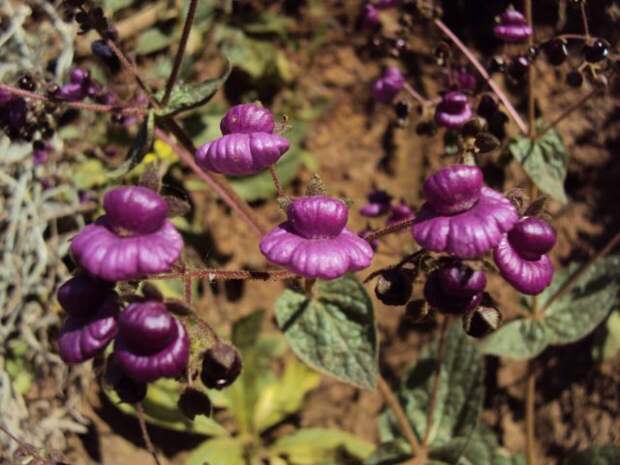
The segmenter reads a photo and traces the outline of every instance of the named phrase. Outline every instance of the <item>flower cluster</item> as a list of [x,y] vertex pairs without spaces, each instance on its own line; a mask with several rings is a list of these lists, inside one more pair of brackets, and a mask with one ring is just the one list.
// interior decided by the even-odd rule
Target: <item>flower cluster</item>
[[506,42],[521,42],[527,39],[532,33],[532,29],[528,24],[523,14],[511,7],[510,7],[496,18],[497,23],[494,28],[493,31],[497,38]]
[[275,126],[273,117],[269,111],[256,104],[243,104],[231,108],[224,117],[220,125],[223,135],[217,139],[201,146],[195,154],[197,162],[203,169],[233,176],[240,176],[254,174],[276,163],[289,148],[289,141],[283,137],[273,133]]

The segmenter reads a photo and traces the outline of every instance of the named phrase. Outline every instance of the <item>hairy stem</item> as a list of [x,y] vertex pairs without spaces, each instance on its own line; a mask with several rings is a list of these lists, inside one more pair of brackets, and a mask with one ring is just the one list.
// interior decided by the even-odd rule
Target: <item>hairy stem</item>
[[436,366],[429,405],[427,413],[427,425],[423,441],[423,446],[427,448],[432,428],[433,419],[440,382],[441,368],[443,361],[445,349],[445,337],[450,317],[444,316],[441,325],[439,335]]
[[139,423],[141,431],[142,436],[148,451],[152,456],[156,464],[157,465],[161,465],[155,449],[147,429],[143,408],[141,403],[139,402],[134,405]]
[[186,280],[195,278],[202,279],[207,279],[210,281],[245,280],[278,281],[290,279],[298,277],[296,274],[287,270],[262,271],[240,270],[232,270],[210,269],[187,269],[177,272],[149,276],[149,279],[163,280],[182,279]]
[[582,1],[580,5],[580,9],[584,33],[587,38],[590,38],[590,35],[588,22],[586,8],[586,2]]
[[492,78],[473,54],[448,27],[439,19],[435,19],[434,23],[442,32],[447,37],[452,41],[474,67],[501,101],[512,119],[517,125],[522,134],[528,134],[528,128],[506,95]]
[[409,218],[392,224],[385,227],[376,231],[374,231],[365,236],[364,239],[370,242],[381,237],[403,230],[411,226],[415,220],[415,218]]
[[[534,81],[535,77],[534,74],[535,68],[531,63],[527,72],[527,104],[528,126],[528,136],[533,142],[536,138],[535,109]],[[532,0],[525,0],[525,11],[528,24],[532,30],[532,34],[528,37],[528,45],[532,46],[534,42],[534,31]],[[537,196],[537,188],[532,179],[528,177],[529,181],[529,195],[531,200],[534,200]]]
[[400,428],[401,432],[410,445],[413,454],[415,458],[422,458],[426,456],[426,451],[420,443],[414,431],[404,410],[395,394],[389,385],[383,377],[379,375],[378,384],[378,388],[384,398],[385,402],[396,418]]
[[272,165],[268,167],[276,190],[277,196],[280,197],[284,196],[284,193],[282,185],[274,165]]
[[526,427],[526,447],[527,465],[535,465],[535,396],[535,385],[536,381],[534,367],[532,361],[529,360],[526,387],[526,415],[525,419]]
[[404,87],[404,88],[407,92],[412,97],[423,107],[429,105],[430,101],[417,92],[408,82],[405,82]]
[[168,102],[179,74],[191,30],[195,16],[198,3],[198,0],[190,0],[188,10],[179,44],[171,73],[166,83],[165,92],[161,102],[162,106],[166,106]]

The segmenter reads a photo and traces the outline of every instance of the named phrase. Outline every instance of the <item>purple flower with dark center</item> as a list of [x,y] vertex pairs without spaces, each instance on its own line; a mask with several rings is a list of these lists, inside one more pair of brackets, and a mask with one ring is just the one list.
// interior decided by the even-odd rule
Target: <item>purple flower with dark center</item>
[[306,278],[335,279],[342,276],[347,272],[358,271],[369,266],[374,254],[371,246],[363,239],[345,227],[348,219],[348,208],[342,200],[322,195],[296,198],[289,206],[287,212],[288,219],[263,237],[260,243],[260,249],[269,261],[282,266]]
[[254,174],[276,163],[279,159],[289,148],[288,140],[278,135],[261,132],[257,132],[249,134],[243,133],[228,134],[205,144],[196,151],[196,160],[203,169],[229,175],[238,176]]
[[461,258],[474,258],[480,256],[497,245],[505,233],[511,229],[518,219],[517,211],[509,200],[501,194],[483,185],[482,171],[477,166],[461,165],[453,165],[440,170],[429,177],[424,184],[423,189],[427,202],[423,205],[412,227],[413,236],[422,247],[428,250],[448,253]]
[[506,11],[496,18],[497,23],[493,29],[494,34],[497,38],[506,42],[520,42],[526,40],[532,33],[532,29],[528,24],[524,15],[510,6]]
[[260,105],[250,103],[237,105],[229,109],[223,119],[221,120],[220,127],[222,134],[247,133],[273,133],[275,126],[275,122],[272,113],[267,109]]
[[374,82],[372,89],[373,96],[378,102],[387,103],[391,102],[404,86],[405,85],[405,81],[404,77],[398,68],[394,67],[388,67],[384,72],[381,77]]
[[424,296],[431,306],[447,313],[452,313],[459,314],[464,313],[478,306],[482,300],[483,296],[483,292],[486,286],[486,277],[484,272],[474,270],[460,262],[455,262],[435,270],[429,275],[424,288]]
[[436,108],[435,120],[438,125],[451,129],[460,129],[472,116],[472,111],[466,95],[459,91],[452,91],[443,95],[442,99]]
[[547,254],[552,248],[556,241],[556,234],[553,228],[545,221],[536,217],[524,217],[505,235],[494,251],[494,260],[498,267],[503,278],[515,288],[525,294],[535,295],[541,292],[551,283],[554,270],[551,262]]
[[132,304],[119,316],[118,321],[119,332],[115,340],[114,356],[122,371],[130,378],[139,382],[150,382],[163,377],[176,377],[183,374],[188,364],[190,342],[184,326],[168,312],[164,304],[158,301],[147,301]]
[[110,281],[129,280],[167,271],[179,257],[183,246],[182,237],[167,218],[168,209],[165,201],[158,193],[141,186],[117,187],[105,194],[103,207],[106,213],[94,223],[87,226],[73,239],[70,250],[78,263],[92,275]]
[[378,27],[380,23],[379,12],[377,8],[372,4],[366,3],[363,8],[361,16],[361,24],[364,29],[372,30]]
[[368,202],[363,206],[361,207],[359,211],[362,216],[369,217],[377,217],[389,212],[392,198],[386,191],[380,190],[373,190],[367,197]]
[[388,226],[402,221],[414,218],[414,214],[410,207],[402,201],[400,203],[392,206],[391,209],[390,216],[387,218],[386,223]]
[[93,357],[104,349],[117,333],[117,326],[116,319],[120,308],[117,295],[114,291],[112,284],[93,279],[87,276],[76,276],[65,283],[58,289],[57,296],[60,304],[69,315],[62,326],[58,342],[59,355],[65,363],[72,364],[81,363]]

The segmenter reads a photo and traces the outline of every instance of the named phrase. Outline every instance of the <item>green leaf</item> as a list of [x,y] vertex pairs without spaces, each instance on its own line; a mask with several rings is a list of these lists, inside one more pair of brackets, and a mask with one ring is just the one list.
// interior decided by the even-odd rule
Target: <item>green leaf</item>
[[431,459],[439,461],[443,463],[455,465],[525,465],[525,459],[523,455],[511,455],[505,450],[499,447],[493,434],[485,434],[475,433],[469,438],[457,437],[442,446],[431,450],[429,455]]
[[583,451],[578,452],[564,460],[563,465],[616,465],[620,463],[620,446],[616,445],[605,445],[601,446],[595,446]]
[[249,38],[244,32],[238,29],[221,25],[215,29],[215,39],[222,53],[228,57],[234,65],[247,73],[254,78],[258,78],[269,73],[271,71],[275,70],[275,61],[277,49],[270,41],[262,41]]
[[[224,84],[232,70],[230,62],[227,59],[225,68],[219,77],[207,80],[197,84],[189,83],[177,83],[173,88],[168,104],[163,108],[157,111],[160,116],[171,116],[194,109],[206,104]],[[155,95],[159,101],[162,99],[165,91],[163,89]]]
[[407,461],[411,458],[411,452],[409,444],[403,439],[396,439],[391,441],[381,443],[369,457],[364,461],[365,465],[393,465]]
[[310,428],[299,430],[281,438],[270,448],[270,455],[285,455],[290,465],[317,465],[334,458],[339,449],[344,449],[348,455],[364,461],[374,450],[374,445],[341,430],[324,428]]
[[[566,294],[549,305],[541,319],[521,319],[508,323],[486,338],[481,345],[481,349],[484,353],[520,359],[526,359],[538,356],[548,345],[564,345],[580,340],[592,332],[606,317],[617,304],[617,296],[620,289],[620,254],[600,259],[583,274]],[[557,273],[552,285],[541,294],[539,301],[545,304],[548,300],[575,272],[580,266],[573,263],[567,270]]]
[[234,323],[232,330],[231,341],[242,353],[252,349],[256,344],[261,334],[261,330],[265,315],[265,310],[259,309],[246,316],[241,318]]
[[164,34],[157,26],[152,28],[148,29],[139,35],[137,41],[135,51],[137,55],[147,55],[167,48],[175,39],[172,34]]
[[524,136],[517,137],[507,146],[513,156],[523,167],[529,176],[539,189],[561,203],[566,203],[566,196],[564,188],[564,182],[566,177],[568,156],[563,142],[558,132],[552,129],[534,142]]
[[364,288],[354,276],[348,276],[334,281],[318,281],[315,285],[315,296],[311,299],[301,292],[286,289],[276,302],[276,319],[296,355],[307,364],[320,371],[331,375],[341,380],[362,388],[371,389],[375,388],[378,371],[378,347],[373,305]]
[[155,115],[153,111],[149,111],[149,112],[142,122],[137,134],[131,146],[125,162],[113,171],[108,174],[109,177],[114,178],[119,178],[125,175],[141,162],[145,155],[150,151],[154,141],[155,119]]
[[[436,446],[447,442],[455,436],[465,436],[475,428],[483,406],[484,394],[484,386],[483,382],[484,370],[483,359],[472,339],[466,335],[459,324],[452,324],[448,330],[444,342],[443,359],[440,371],[440,378],[436,397],[431,430],[429,434],[429,443]],[[398,393],[416,434],[421,438],[426,434],[428,413],[437,365],[437,340],[426,350],[420,358],[405,374]],[[400,429],[393,421],[390,413],[386,412],[390,421],[392,432],[400,436]]]
[[244,446],[241,438],[230,438],[217,438],[209,440],[203,443],[191,452],[184,465],[246,465],[244,457]]
[[608,361],[615,357],[620,349],[620,311],[617,310],[612,312],[606,322],[604,329],[599,336],[598,336],[593,349],[593,358],[598,361]]

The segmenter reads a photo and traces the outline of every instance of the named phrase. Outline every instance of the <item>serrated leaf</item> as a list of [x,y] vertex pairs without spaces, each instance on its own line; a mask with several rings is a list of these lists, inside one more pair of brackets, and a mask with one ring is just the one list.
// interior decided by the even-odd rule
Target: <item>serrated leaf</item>
[[561,203],[565,203],[567,199],[564,188],[564,182],[566,177],[568,157],[565,146],[558,132],[552,129],[534,142],[530,139],[524,136],[517,137],[509,144],[508,148],[512,155],[523,167],[529,176],[539,189]]
[[300,430],[279,439],[270,449],[271,455],[285,455],[290,465],[318,465],[327,461],[335,456],[339,448],[343,448],[349,455],[361,460],[366,459],[373,451],[374,445],[341,430],[325,428],[309,428]]
[[[165,107],[158,110],[158,114],[162,116],[171,116],[194,109],[206,104],[224,84],[232,69],[230,62],[227,60],[224,70],[219,77],[207,80],[197,84],[191,83],[176,83],[173,89],[168,103]],[[156,98],[159,100],[163,99],[164,89],[156,94]]]
[[620,463],[620,446],[616,445],[605,445],[601,446],[595,446],[583,451],[578,452],[564,460],[563,465],[616,465]]
[[[431,445],[438,446],[447,442],[457,436],[466,436],[475,428],[483,406],[484,394],[484,386],[483,382],[484,370],[483,359],[472,339],[466,335],[459,324],[452,324],[445,337],[444,354],[440,372],[440,380],[437,392],[431,430],[428,437]],[[405,374],[398,392],[399,396],[414,430],[420,439],[426,434],[427,424],[427,417],[436,370],[437,358],[437,340],[425,350],[420,358]],[[383,440],[389,440],[400,436],[400,429],[392,418],[391,413],[385,411],[383,421],[390,425],[389,430],[383,429]]]
[[119,178],[125,175],[141,162],[145,155],[150,151],[154,141],[155,119],[155,115],[153,111],[149,111],[147,115],[142,122],[135,138],[126,157],[126,161],[120,166],[107,175],[111,178]]
[[241,438],[233,438],[227,437],[225,438],[217,438],[208,440],[193,450],[185,462],[185,465],[245,465],[244,452],[244,445]]
[[378,348],[373,305],[363,286],[352,275],[333,281],[318,281],[314,290],[316,295],[311,299],[300,291],[286,290],[276,301],[276,319],[296,355],[303,361],[314,368],[356,386],[368,389],[374,389],[378,372]]

